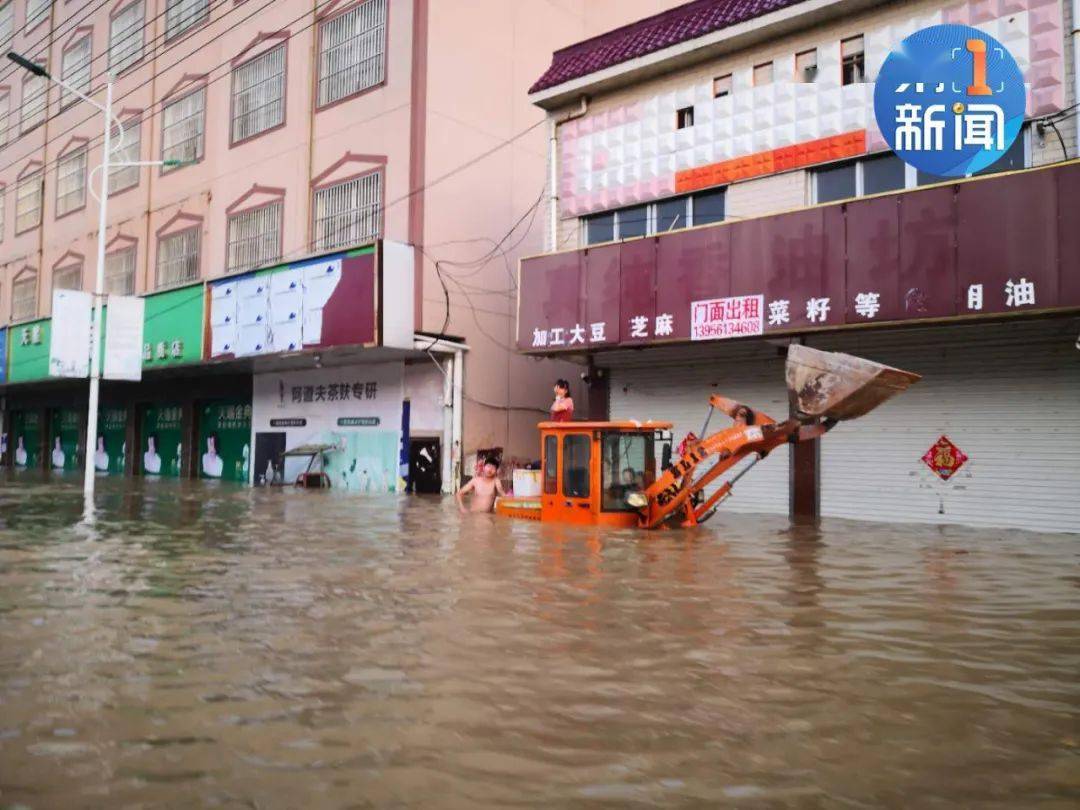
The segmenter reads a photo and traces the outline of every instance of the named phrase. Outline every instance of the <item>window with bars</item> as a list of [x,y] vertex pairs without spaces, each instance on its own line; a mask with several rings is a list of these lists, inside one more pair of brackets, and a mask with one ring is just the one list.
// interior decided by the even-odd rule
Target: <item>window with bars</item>
[[347,97],[382,82],[385,74],[384,55],[386,11],[386,0],[369,0],[321,24],[319,32],[319,57],[318,106],[323,106]]
[[31,75],[24,78],[21,112],[20,132],[25,133],[39,125],[44,121],[46,111],[48,78]]
[[144,44],[144,20],[145,12],[143,0],[136,0],[123,8],[110,21],[109,68],[118,73],[138,62],[142,59]]
[[281,233],[283,206],[281,200],[261,207],[232,215],[228,218],[227,261],[227,272],[236,272],[268,266],[279,260],[281,255]]
[[[163,108],[162,129],[162,160],[179,160],[191,163],[202,158],[204,145],[206,88],[204,87],[168,104]],[[168,172],[175,168],[162,170]]]
[[181,34],[206,20],[209,15],[209,0],[167,0],[166,9],[166,41]]
[[51,8],[52,0],[27,0],[25,31],[29,31],[48,18]]
[[[61,69],[63,81],[84,94],[88,93],[90,88],[92,51],[91,36],[87,35],[63,52]],[[78,96],[64,88],[62,92],[61,103],[62,108],[69,106],[79,100]]]
[[7,2],[0,3],[0,48],[6,51],[10,45],[14,35],[14,0],[7,0]]
[[107,255],[105,265],[105,291],[110,294],[127,295],[133,294],[135,289],[135,277],[136,247],[133,245],[127,248]]
[[282,44],[269,51],[237,67],[232,74],[232,110],[231,137],[234,144],[277,126],[284,121],[285,64],[286,46]]
[[157,258],[157,287],[164,287],[195,280],[198,276],[200,241],[200,226],[195,226],[159,239]]
[[53,273],[53,290],[82,290],[82,278],[83,268],[81,264],[75,264],[55,269]]
[[37,313],[37,273],[25,273],[14,281],[12,288],[12,320],[23,320],[35,317]]
[[381,175],[377,172],[316,190],[314,196],[313,249],[322,250],[371,241],[379,235],[381,215]]
[[87,151],[85,146],[57,160],[56,179],[56,216],[62,216],[84,206],[86,199],[86,185]]
[[19,181],[16,191],[16,217],[15,230],[17,234],[40,225],[42,214],[43,182],[43,170],[38,169]]
[[[141,119],[136,118],[123,122],[123,130],[124,134],[122,147],[117,151],[113,153],[111,160],[117,163],[129,163],[139,161],[141,156]],[[114,166],[109,169],[109,193],[112,194],[135,186],[139,183],[141,167],[137,166]],[[119,136],[117,131],[114,127],[112,134],[113,139]]]
[[7,144],[10,125],[11,111],[11,96],[10,92],[3,92],[0,96],[0,147]]

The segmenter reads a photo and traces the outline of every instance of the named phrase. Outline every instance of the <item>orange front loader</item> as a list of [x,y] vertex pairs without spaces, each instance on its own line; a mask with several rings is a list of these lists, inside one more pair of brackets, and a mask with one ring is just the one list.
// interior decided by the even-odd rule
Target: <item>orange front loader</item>
[[[567,523],[629,527],[694,526],[710,518],[741,477],[779,445],[818,439],[839,422],[863,416],[919,379],[918,375],[848,355],[825,352],[794,344],[790,345],[785,377],[795,406],[793,416],[782,422],[718,394],[711,397],[702,438],[689,435],[675,461],[670,461],[670,422],[544,422],[539,424],[542,442],[542,490],[538,497],[500,499],[496,511],[507,516]],[[716,409],[734,421],[731,426],[708,435],[707,430]],[[709,491],[717,479],[745,459],[751,459],[737,474]],[[663,449],[657,464],[657,444]]]

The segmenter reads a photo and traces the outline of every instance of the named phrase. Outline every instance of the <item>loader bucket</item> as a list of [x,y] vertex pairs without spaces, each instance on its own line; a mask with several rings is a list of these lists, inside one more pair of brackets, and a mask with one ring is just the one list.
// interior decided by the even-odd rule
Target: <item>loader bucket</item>
[[919,375],[846,354],[822,351],[794,343],[789,345],[786,366],[786,380],[789,391],[793,394],[799,414],[808,417],[823,417],[843,421],[863,416],[921,379]]

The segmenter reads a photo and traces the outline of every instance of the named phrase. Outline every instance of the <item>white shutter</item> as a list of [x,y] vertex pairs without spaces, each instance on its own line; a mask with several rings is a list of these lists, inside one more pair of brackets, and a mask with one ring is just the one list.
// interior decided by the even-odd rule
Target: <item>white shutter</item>
[[[773,345],[762,343],[715,343],[705,346],[659,347],[633,352],[618,351],[598,358],[609,371],[611,419],[673,421],[673,450],[689,431],[700,435],[707,412],[709,395],[720,394],[764,412],[780,422],[788,416],[788,402],[784,374],[784,359]],[[736,484],[732,495],[720,509],[729,511],[784,514],[788,512],[789,449],[785,445],[775,450]],[[733,424],[725,414],[715,412],[709,424],[710,433]],[[744,461],[733,473],[749,462]],[[721,476],[717,486],[727,477]]]
[[[863,419],[838,425],[821,443],[822,507],[823,515],[874,520],[1012,527],[1041,531],[1080,531],[1080,353],[1075,346],[1080,329],[1080,319],[1071,318],[874,333],[849,333],[810,339],[810,346],[855,354],[922,374],[923,380]],[[970,458],[948,484],[942,484],[919,459],[943,433]]]

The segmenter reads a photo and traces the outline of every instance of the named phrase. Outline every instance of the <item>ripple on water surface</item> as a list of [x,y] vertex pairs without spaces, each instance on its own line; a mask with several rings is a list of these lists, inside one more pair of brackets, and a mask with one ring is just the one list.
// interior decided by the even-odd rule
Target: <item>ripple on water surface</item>
[[782,518],[723,514],[698,533],[609,532],[460,515],[441,499],[364,499],[331,492],[266,491],[161,481],[102,481],[97,525],[81,527],[78,481],[55,486],[21,476],[0,480],[0,801],[32,807],[166,806],[272,807],[973,806],[1074,806],[1080,798],[1080,619],[1077,562],[1080,537],[826,521],[819,527],[792,527]]

